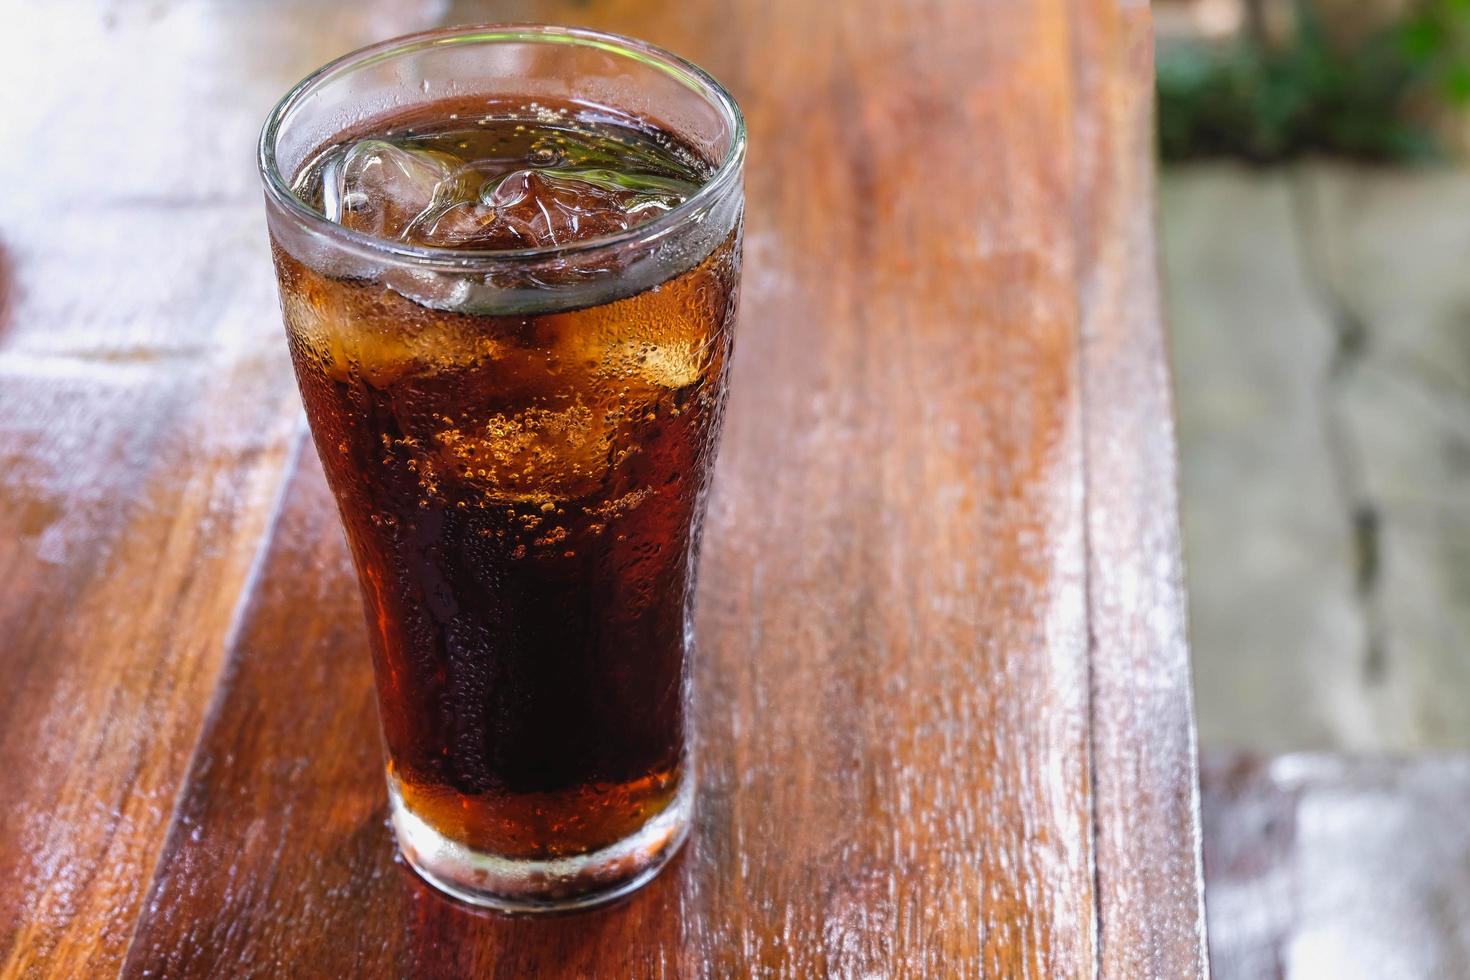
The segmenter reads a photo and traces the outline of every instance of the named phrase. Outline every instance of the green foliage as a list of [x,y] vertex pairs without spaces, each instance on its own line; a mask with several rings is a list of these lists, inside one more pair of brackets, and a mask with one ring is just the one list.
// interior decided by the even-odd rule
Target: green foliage
[[1462,108],[1470,105],[1470,0],[1433,0],[1421,4],[1397,30],[1398,40],[1407,60],[1418,69],[1440,99],[1452,107]]
[[1266,164],[1315,152],[1372,160],[1420,160],[1443,155],[1431,128],[1424,121],[1426,105],[1470,106],[1470,0],[1424,0],[1407,16],[1346,51],[1333,44],[1309,3],[1296,3],[1297,30],[1292,44],[1272,49],[1253,36],[1223,47],[1194,43],[1160,47],[1157,70],[1160,151],[1166,161],[1231,155]]

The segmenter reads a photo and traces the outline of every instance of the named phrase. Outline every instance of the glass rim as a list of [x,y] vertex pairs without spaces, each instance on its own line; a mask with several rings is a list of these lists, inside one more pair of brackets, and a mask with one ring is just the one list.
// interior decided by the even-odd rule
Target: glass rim
[[[658,46],[627,36],[584,28],[542,24],[481,24],[439,28],[390,38],[356,49],[322,65],[291,87],[269,113],[260,135],[256,161],[268,198],[307,226],[373,254],[385,254],[413,264],[462,268],[484,262],[535,262],[630,244],[649,245],[707,211],[739,176],[746,148],[745,118],[733,96],[710,74],[691,62]],[[719,112],[732,133],[729,148],[708,179],[687,200],[647,222],[622,231],[561,244],[499,249],[470,249],[411,244],[367,234],[334,222],[296,196],[277,165],[276,144],[285,120],[309,94],[322,85],[358,69],[421,50],[456,44],[485,44],[506,41],[566,44],[595,48],[629,58],[664,72],[707,99]]]

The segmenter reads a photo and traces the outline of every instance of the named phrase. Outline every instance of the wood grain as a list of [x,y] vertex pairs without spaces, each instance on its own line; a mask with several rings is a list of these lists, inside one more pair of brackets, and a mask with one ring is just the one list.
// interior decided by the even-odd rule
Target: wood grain
[[0,975],[90,976],[115,971],[127,948],[223,658],[226,635],[277,489],[296,408],[263,239],[251,145],[262,115],[307,62],[322,59],[395,23],[372,9],[335,18],[281,15],[269,25],[216,6],[162,4],[146,9],[109,4],[9,5],[3,16],[11,46],[0,72],[0,117],[13,150],[0,158],[0,233],[6,301],[0,305],[0,573],[0,757]]
[[[107,534],[141,533],[133,553],[99,562],[97,595],[59,573],[0,588],[0,623],[30,630],[0,654],[18,675],[55,681],[53,657],[80,678],[68,691],[10,689],[20,713],[0,720],[1,784],[36,822],[64,796],[148,800],[148,818],[108,822],[70,802],[53,821],[72,849],[32,848],[32,832],[0,831],[0,859],[21,875],[0,877],[10,972],[55,975],[117,968],[128,975],[577,976],[1189,976],[1203,972],[1190,713],[1179,619],[1172,443],[1148,224],[1146,11],[1084,1],[774,5],[741,3],[579,3],[358,12],[347,26],[313,28],[310,10],[270,28],[257,8],[252,30],[310,39],[276,58],[303,74],[355,29],[387,34],[439,20],[533,19],[581,23],[641,35],[700,61],[733,89],[750,122],[746,269],[730,411],[701,575],[697,685],[701,795],[694,839],[663,877],[613,909],[541,921],[479,914],[437,896],[392,858],[363,626],[341,533],[310,447],[302,451],[263,259],[246,240],[218,260],[252,291],[229,308],[243,326],[205,341],[195,388],[160,368],[111,407],[114,440],[149,426],[175,454],[137,450],[146,485],[97,457],[92,478],[161,516],[159,529],[88,518],[75,524],[79,554],[103,556]],[[252,494],[231,496],[231,522],[202,524],[184,492],[223,465],[205,450],[218,427],[254,438]],[[227,298],[218,272],[172,308],[151,292],[124,309],[178,338]],[[241,29],[242,15],[208,5],[163,8],[211,39]],[[15,433],[22,410],[0,388],[0,448],[33,469],[41,453]],[[24,298],[47,279],[23,260],[10,319],[33,337],[44,329]],[[102,403],[79,381],[71,396],[91,414],[52,430],[57,442],[96,430]],[[168,697],[108,706],[131,664]],[[164,243],[200,208],[128,216]],[[99,714],[126,738],[48,722]],[[151,644],[110,644],[108,630],[153,630]],[[255,91],[286,86],[225,60]],[[40,545],[22,536],[16,559],[36,563]],[[56,236],[32,248],[52,262],[65,241]],[[101,743],[114,752],[90,767],[80,753]],[[72,887],[108,875],[132,889]],[[159,385],[171,393],[167,409],[142,400]],[[0,366],[15,342],[0,334]]]
[[1096,865],[1102,974],[1121,977],[1172,977],[1202,974],[1205,943],[1196,764],[1178,522],[1178,476],[1171,395],[1154,245],[1153,122],[1153,37],[1143,5],[1077,4],[1073,68],[1085,110],[1078,113],[1078,221],[1084,425]]

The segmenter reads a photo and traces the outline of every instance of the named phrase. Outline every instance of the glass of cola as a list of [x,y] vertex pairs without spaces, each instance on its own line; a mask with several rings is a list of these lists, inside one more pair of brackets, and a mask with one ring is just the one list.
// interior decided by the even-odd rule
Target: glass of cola
[[391,818],[402,854],[427,881],[464,901],[511,910],[561,909],[602,903],[646,883],[681,845],[690,823],[694,786],[690,741],[691,608],[704,511],[726,398],[740,264],[745,132],[738,106],[706,72],[642,41],[573,28],[488,26],[426,33],[376,44],[325,66],[292,89],[268,117],[258,155],[287,338],[312,435],[340,512],[365,604],[386,752]]

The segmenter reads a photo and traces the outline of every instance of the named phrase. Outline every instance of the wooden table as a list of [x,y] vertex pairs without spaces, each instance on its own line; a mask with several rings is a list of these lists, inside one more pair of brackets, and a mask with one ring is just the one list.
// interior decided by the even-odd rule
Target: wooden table
[[[777,3],[742,0],[469,4],[380,0],[344,5],[79,1],[8,6],[0,101],[6,141],[0,214],[0,974],[7,976],[671,976],[1184,977],[1204,972],[1195,761],[1182,618],[1173,436],[1151,237],[1151,39],[1146,5],[1118,0]],[[742,101],[750,122],[746,272],[730,414],[707,538],[699,611],[700,806],[694,839],[664,876],[626,902],[598,912],[534,921],[478,913],[438,897],[392,857],[362,621],[341,533],[301,423],[270,275],[252,148],[271,101],[314,65],[365,41],[438,23],[496,19],[568,21],[645,36],[707,65]]]

